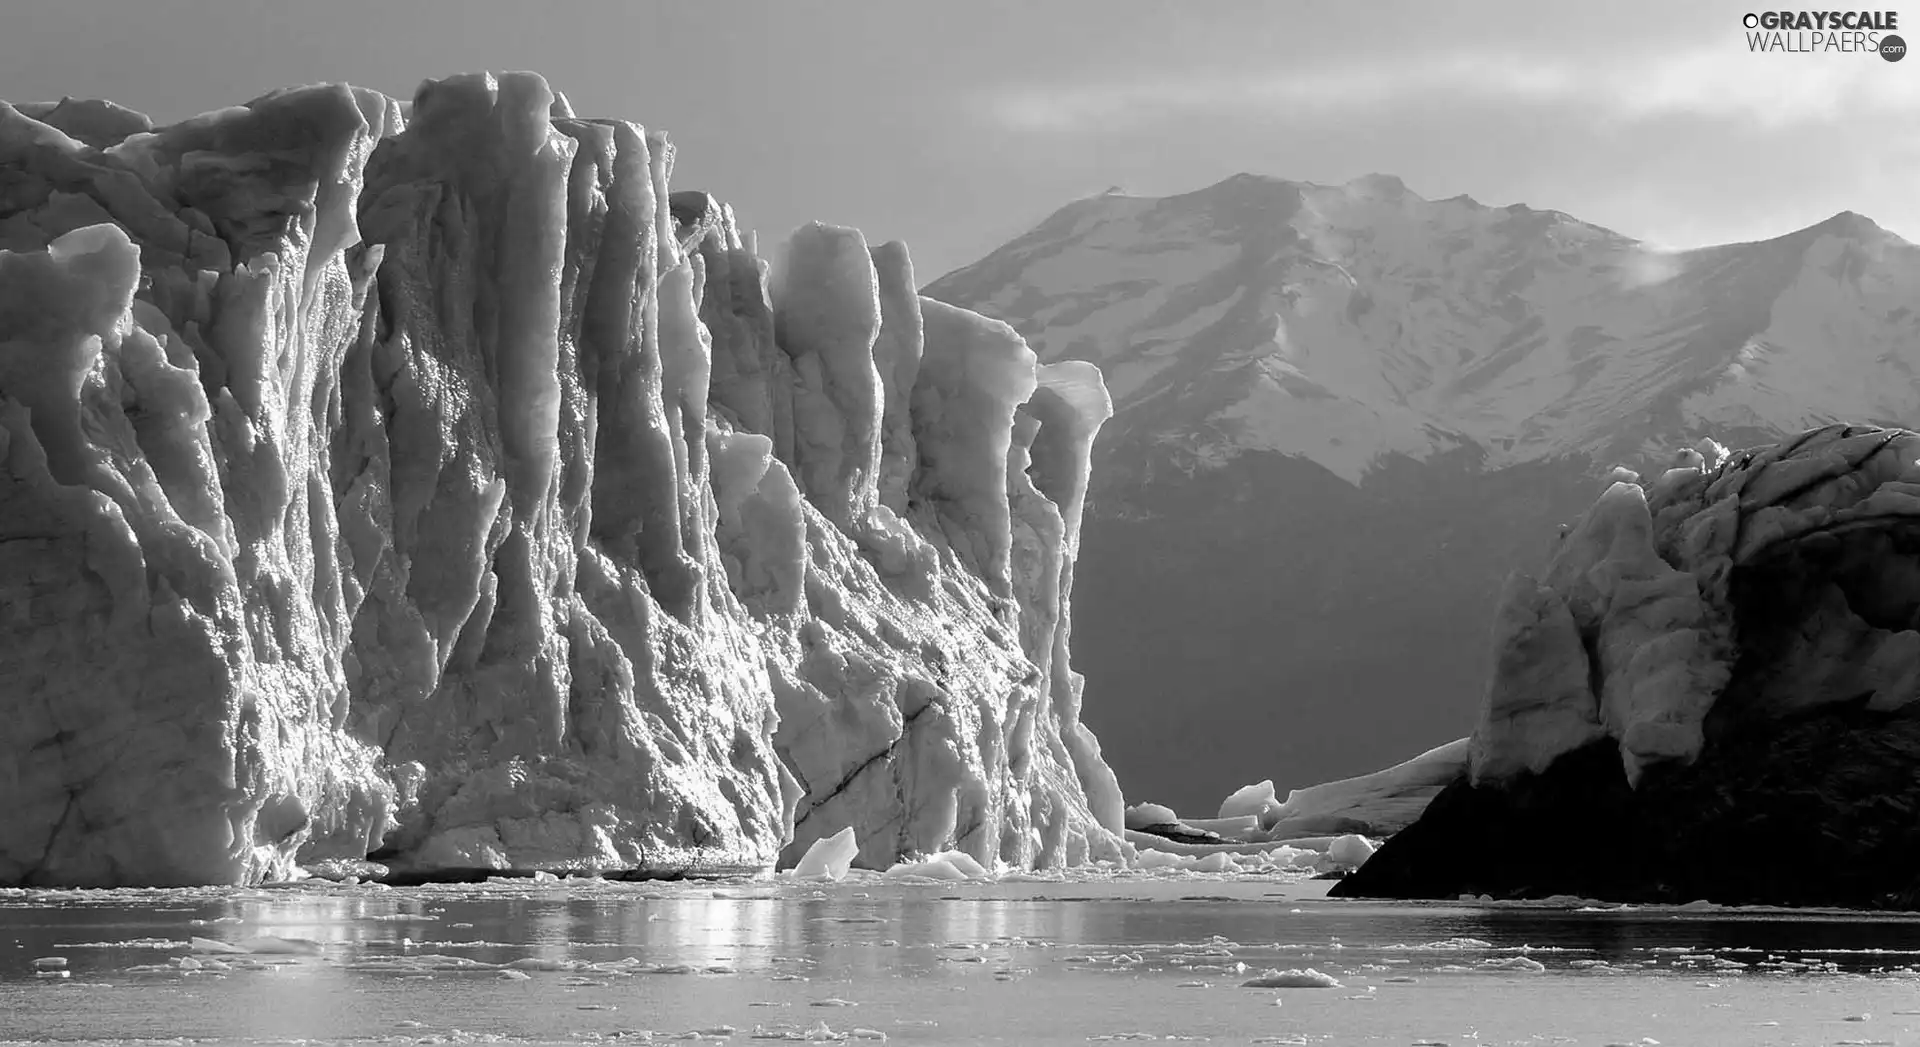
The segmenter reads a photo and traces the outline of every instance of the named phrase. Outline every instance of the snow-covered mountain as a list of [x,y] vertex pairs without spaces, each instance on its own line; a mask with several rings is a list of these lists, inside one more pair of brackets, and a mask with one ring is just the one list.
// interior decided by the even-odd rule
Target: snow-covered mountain
[[1010,322],[1045,360],[1091,359],[1104,369],[1118,412],[1101,437],[1083,559],[1075,635],[1089,680],[1089,714],[1132,798],[1207,804],[1228,786],[1270,775],[1297,784],[1370,769],[1466,731],[1485,675],[1484,633],[1503,572],[1538,559],[1555,526],[1591,501],[1595,475],[1616,462],[1638,465],[1709,433],[1737,445],[1836,420],[1912,425],[1920,416],[1920,250],[1852,212],[1770,240],[1672,253],[1555,211],[1423,198],[1385,174],[1330,187],[1241,174],[1198,192],[1158,199],[1111,192],[1074,202],[983,260],[935,281],[925,293]]

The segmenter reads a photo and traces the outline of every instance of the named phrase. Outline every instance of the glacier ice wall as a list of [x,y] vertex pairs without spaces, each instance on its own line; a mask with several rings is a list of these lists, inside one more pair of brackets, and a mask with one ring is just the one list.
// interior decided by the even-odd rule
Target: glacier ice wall
[[0,884],[232,884],[288,876],[300,862],[371,855],[409,869],[766,867],[850,825],[869,864],[949,849],[1020,866],[1053,866],[1121,853],[1121,792],[1079,716],[1082,680],[1068,665],[1068,604],[1090,445],[1112,406],[1092,365],[1041,366],[1006,325],[917,297],[905,248],[819,224],[795,232],[774,278],[727,208],[702,192],[669,192],[674,147],[634,123],[578,118],[537,74],[428,80],[409,103],[341,85],[292,89],[164,128],[109,102],[0,106],[0,717]]
[[1829,425],[1779,443],[1732,454],[1709,439],[1650,482],[1620,470],[1590,511],[1562,533],[1540,578],[1517,572],[1507,585],[1493,628],[1494,663],[1486,702],[1469,750],[1473,782],[1496,783],[1544,771],[1558,759],[1600,741],[1617,744],[1626,781],[1637,782],[1650,766],[1691,764],[1708,748],[1716,730],[1858,707],[1883,715],[1920,700],[1920,479],[1920,433],[1869,426]]
[[[1335,897],[1515,899],[1572,896],[1631,903],[1817,906],[1911,911],[1920,901],[1911,855],[1920,849],[1913,812],[1920,795],[1920,493],[1920,433],[1874,426],[1829,425],[1735,454],[1708,440],[1647,483],[1620,470],[1590,512],[1563,534],[1541,576],[1515,578],[1495,628],[1495,675],[1484,717],[1469,746],[1469,771],[1439,792],[1415,821],[1330,892]],[[1783,855],[1820,855],[1818,867],[1781,860]]]

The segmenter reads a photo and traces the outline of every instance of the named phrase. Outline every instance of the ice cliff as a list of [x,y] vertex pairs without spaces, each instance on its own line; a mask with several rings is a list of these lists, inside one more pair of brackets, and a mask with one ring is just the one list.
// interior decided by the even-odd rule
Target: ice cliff
[[[1465,773],[1342,889],[1343,893],[1452,897],[1462,892],[1525,895],[1564,893],[1629,900],[1913,906],[1920,898],[1911,858],[1920,847],[1913,811],[1920,797],[1920,506],[1920,432],[1831,424],[1774,445],[1735,453],[1707,440],[1650,482],[1620,470],[1591,510],[1559,536],[1544,573],[1512,576],[1493,628],[1492,677]],[[1795,876],[1787,857],[1798,853],[1845,871]],[[1527,839],[1523,854],[1492,843]]]
[[1709,439],[1647,485],[1621,471],[1588,513],[1563,533],[1541,578],[1517,572],[1509,580],[1493,629],[1493,668],[1487,699],[1471,745],[1470,774],[1477,783],[1545,770],[1557,757],[1598,739],[1616,743],[1629,782],[1655,762],[1692,762],[1702,752],[1709,718],[1780,718],[1847,701],[1889,713],[1920,699],[1920,579],[1907,544],[1920,520],[1920,435],[1905,430],[1835,425],[1808,431],[1795,439],[1734,455]]
[[0,106],[0,717],[0,884],[230,884],[288,876],[303,862],[372,856],[403,868],[656,868],[789,864],[813,841],[853,826],[866,864],[955,849],[985,863],[1054,867],[1122,851],[1120,790],[1079,718],[1081,682],[1068,663],[1068,601],[1091,444],[1112,406],[1093,365],[1042,365],[1008,326],[918,297],[906,250],[823,224],[799,229],[772,267],[712,197],[668,190],[675,152],[665,135],[626,122],[581,118],[536,74],[428,80],[409,103],[343,85],[291,89],[163,128],[108,102]]

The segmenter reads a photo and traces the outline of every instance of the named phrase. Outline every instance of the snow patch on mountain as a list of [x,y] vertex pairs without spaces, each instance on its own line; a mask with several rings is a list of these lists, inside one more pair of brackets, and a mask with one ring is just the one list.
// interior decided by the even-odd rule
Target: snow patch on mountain
[[1916,287],[1908,245],[1822,234],[1805,250],[1804,266],[1793,283],[1774,302],[1767,331],[1744,342],[1724,367],[1723,379],[1710,389],[1685,400],[1688,416],[1703,421],[1748,417],[1751,422],[1790,430],[1812,427],[1847,418],[1866,417],[1883,422],[1914,421],[1916,365],[1920,365],[1911,317]]

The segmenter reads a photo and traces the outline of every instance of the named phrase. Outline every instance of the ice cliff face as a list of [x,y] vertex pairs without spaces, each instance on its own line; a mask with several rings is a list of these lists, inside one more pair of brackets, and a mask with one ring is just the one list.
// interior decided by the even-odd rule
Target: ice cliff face
[[[1920,611],[1920,433],[1837,424],[1735,455],[1708,441],[1648,484],[1623,474],[1557,542],[1545,572],[1512,576],[1493,631],[1493,675],[1464,774],[1338,891],[1351,895],[1450,898],[1466,893],[1519,897],[1570,894],[1619,900],[1913,907],[1920,895],[1911,857],[1920,846],[1913,810],[1920,797]],[[1796,867],[1793,855],[1819,855],[1819,868]]]
[[724,207],[700,193],[669,193],[673,146],[630,122],[581,119],[534,74],[429,80],[409,104],[348,86],[297,88],[161,129],[110,103],[0,106],[0,716],[0,883],[132,884],[233,883],[287,876],[300,861],[373,855],[405,868],[764,866],[851,825],[870,864],[954,847],[984,862],[1050,866],[1119,853],[1122,801],[1079,712],[1081,680],[1067,662],[1068,603],[1090,444],[1112,407],[1094,366],[1041,365],[1009,327],[917,296],[905,249],[825,225],[795,233],[775,283]]
[[1851,702],[1887,714],[1920,700],[1920,597],[1910,544],[1920,513],[1920,434],[1898,429],[1831,426],[1733,457],[1710,441],[1645,487],[1628,477],[1612,483],[1591,510],[1560,538],[1542,578],[1518,572],[1510,580],[1493,630],[1494,672],[1470,755],[1470,777],[1488,785],[1547,768],[1561,756],[1602,738],[1618,744],[1628,782],[1637,781],[1651,763],[1693,761],[1703,752],[1709,720],[1779,719]]

